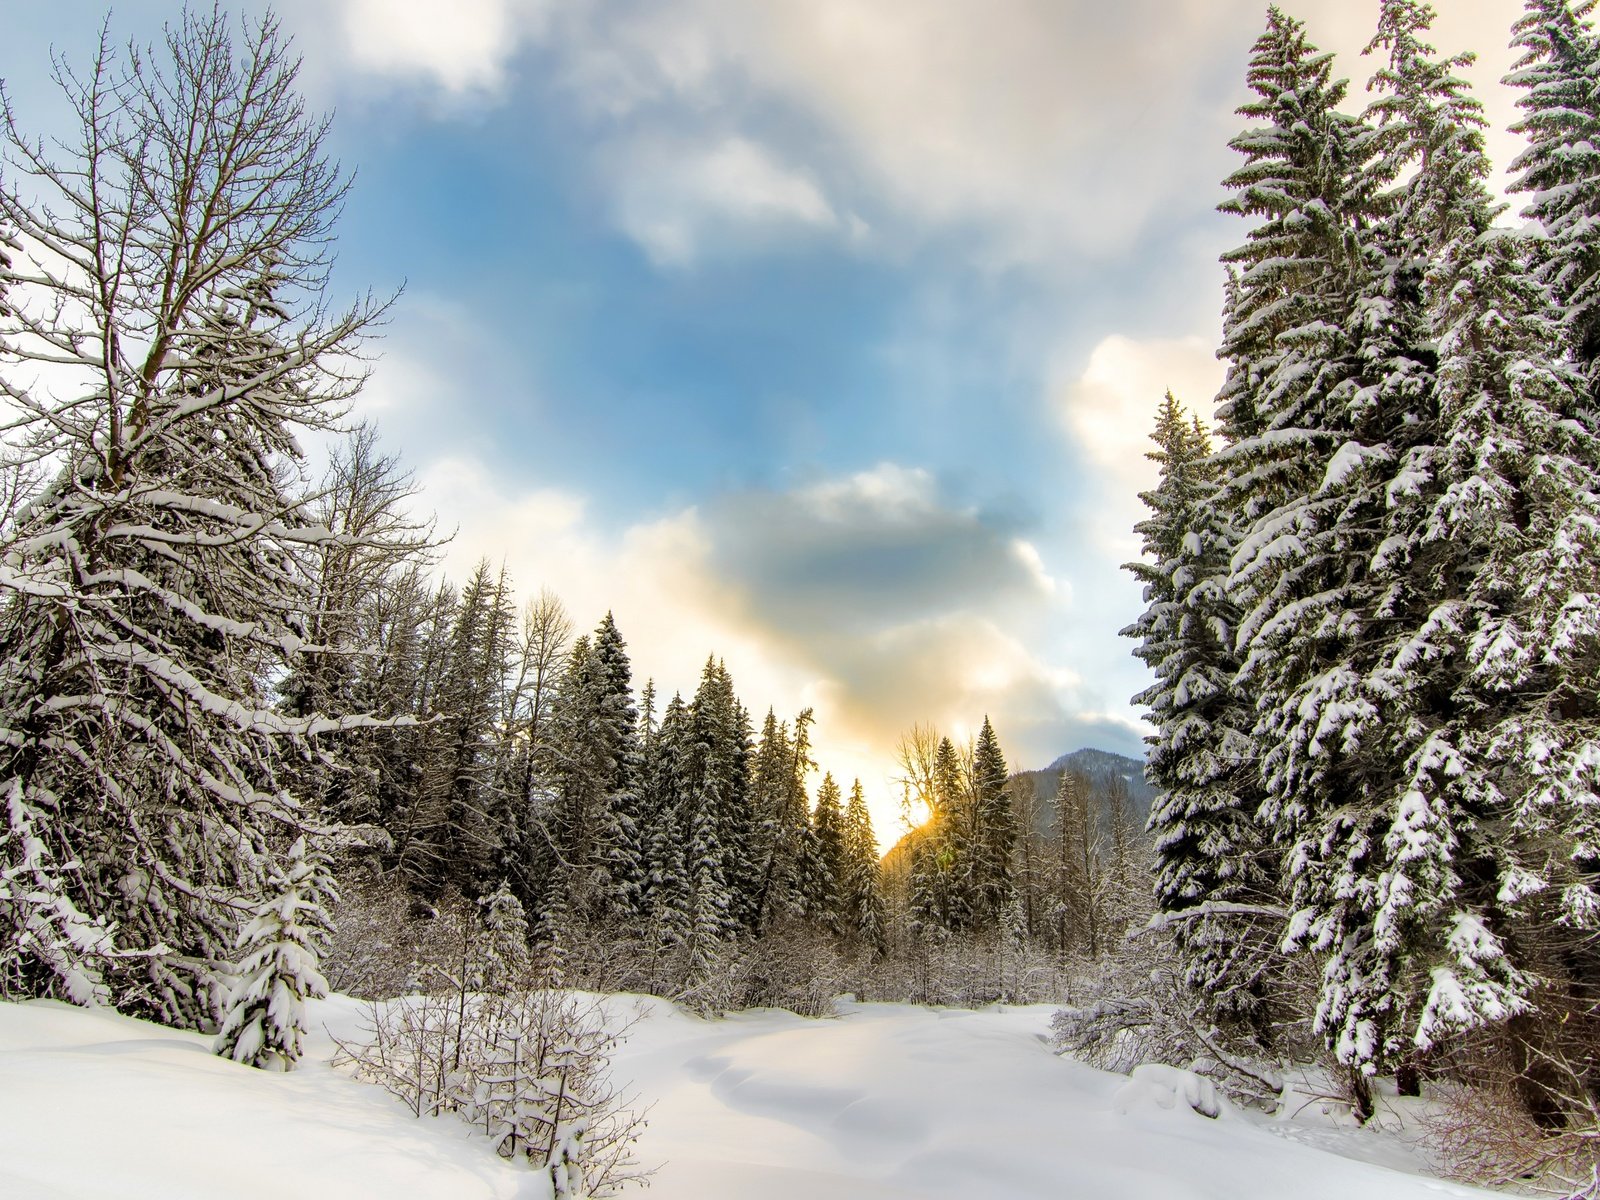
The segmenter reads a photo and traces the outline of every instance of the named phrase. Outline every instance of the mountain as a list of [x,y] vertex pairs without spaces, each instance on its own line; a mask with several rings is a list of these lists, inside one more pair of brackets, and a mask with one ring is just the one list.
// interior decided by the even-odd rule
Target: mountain
[[1055,797],[1063,771],[1072,770],[1085,777],[1090,783],[1091,795],[1096,802],[1095,814],[1096,828],[1103,831],[1107,828],[1114,786],[1125,786],[1137,826],[1142,830],[1158,792],[1145,780],[1142,761],[1095,748],[1082,748],[1061,756],[1045,768],[1017,773],[1013,778],[1017,786],[1025,788],[1031,783],[1036,801],[1033,807],[1034,829],[1043,836],[1056,827]]

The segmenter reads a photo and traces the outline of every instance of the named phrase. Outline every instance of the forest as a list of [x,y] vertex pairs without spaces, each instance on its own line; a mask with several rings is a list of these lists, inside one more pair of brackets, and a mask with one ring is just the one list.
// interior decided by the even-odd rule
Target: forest
[[41,141],[6,103],[0,186],[0,998],[62,998],[209,1034],[224,1058],[285,1071],[303,1054],[306,1002],[334,992],[393,1005],[350,1063],[422,1113],[453,1110],[552,1177],[557,1195],[603,1194],[639,1177],[629,1153],[640,1129],[604,1078],[610,1041],[586,1020],[584,993],[651,993],[707,1015],[767,1006],[824,1017],[838,996],[933,1005],[1055,1004],[1059,1050],[1111,1071],[1168,1063],[1210,1079],[1234,1102],[1272,1109],[1289,1063],[1322,1062],[1357,1117],[1371,1117],[1377,1080],[1456,1097],[1436,1136],[1452,1171],[1485,1182],[1600,1196],[1600,151],[1600,45],[1585,2],[1530,0],[1513,30],[1524,152],[1508,167],[1516,212],[1492,190],[1481,105],[1428,38],[1432,11],[1417,0],[1382,0],[1363,103],[1298,21],[1274,6],[1251,52],[1225,212],[1243,224],[1223,264],[1223,387],[1213,412],[1168,395],[1156,414],[1138,577],[1147,607],[1122,633],[1149,670],[1147,762],[1081,752],[1040,771],[1016,770],[987,716],[969,742],[917,724],[898,743],[903,827],[874,830],[863,789],[813,761],[814,711],[752,713],[713,646],[693,695],[663,695],[635,666],[613,614],[578,614],[484,560],[466,579],[445,579],[426,497],[359,405],[394,297],[330,297],[336,226],[352,180],[326,152],[330,119],[306,107],[295,52],[276,21],[188,10],[153,51],[122,52],[107,34],[86,66],[57,68],[76,126],[69,140]]

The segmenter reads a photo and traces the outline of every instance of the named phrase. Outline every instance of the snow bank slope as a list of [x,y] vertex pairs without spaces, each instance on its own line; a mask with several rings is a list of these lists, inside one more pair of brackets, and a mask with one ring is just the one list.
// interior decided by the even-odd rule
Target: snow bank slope
[[[381,1090],[349,1079],[325,1065],[332,1046],[324,1036],[314,1046],[318,1058],[290,1074],[270,1074],[213,1056],[209,1038],[182,1033],[123,1016],[43,1001],[0,1005],[0,1196],[29,1200],[116,1198],[120,1200],[201,1200],[300,1197],[382,1198],[423,1197],[544,1199],[551,1189],[535,1175],[506,1166],[458,1121],[418,1121]],[[336,1001],[317,1006],[312,1019],[351,1025],[354,1002]]]
[[1289,1125],[1225,1109],[1220,1120],[1205,1119],[1185,1106],[1130,1102],[1126,1079],[1055,1057],[1043,1040],[1051,1010],[1046,1007],[968,1011],[881,1005],[850,1006],[839,1020],[811,1021],[776,1012],[741,1014],[716,1022],[698,1021],[656,1001],[640,1001],[646,1013],[616,1063],[642,1095],[657,1098],[642,1149],[645,1159],[666,1159],[649,1192],[650,1200],[884,1200],[895,1198],[1159,1200],[1418,1200],[1493,1195],[1338,1155],[1302,1143],[1315,1140],[1372,1158],[1416,1164],[1406,1147],[1375,1133]]
[[[639,1156],[660,1169],[642,1200],[886,1200],[897,1198],[1157,1200],[1417,1200],[1490,1195],[1322,1150],[1315,1143],[1400,1166],[1415,1162],[1404,1146],[1380,1135],[1259,1119],[1228,1109],[1211,1121],[1147,1087],[1055,1057],[1043,1041],[1049,1008],[958,1011],[881,1005],[849,1006],[840,1020],[813,1021],[768,1011],[704,1022],[653,998],[617,997],[608,1003],[620,1019],[640,1014],[615,1069],[652,1108]],[[285,1077],[256,1071],[211,1056],[207,1040],[115,1015],[40,1002],[0,1005],[0,1196],[34,1198],[319,1196],[404,1198],[548,1197],[549,1187],[537,1174],[502,1164],[482,1141],[453,1119],[420,1123],[387,1095],[328,1067],[331,1039],[319,1032],[301,1069]],[[359,1005],[338,999],[313,1006],[313,1024],[349,1034],[359,1026]]]

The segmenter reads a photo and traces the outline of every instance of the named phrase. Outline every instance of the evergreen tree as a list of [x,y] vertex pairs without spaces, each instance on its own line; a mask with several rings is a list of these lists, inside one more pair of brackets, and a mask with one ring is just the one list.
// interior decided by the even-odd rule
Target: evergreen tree
[[[1156,840],[1155,902],[1164,913],[1180,913],[1200,905],[1257,905],[1274,898],[1264,855],[1265,836],[1253,818],[1259,802],[1249,735],[1254,716],[1240,702],[1233,683],[1239,665],[1232,646],[1237,614],[1224,588],[1232,536],[1219,503],[1207,435],[1168,392],[1158,413],[1149,458],[1161,467],[1159,486],[1140,495],[1151,514],[1134,528],[1143,540],[1144,560],[1126,566],[1144,585],[1145,612],[1121,634],[1139,640],[1134,653],[1150,667],[1156,681],[1133,700],[1146,706],[1157,732],[1149,738],[1146,778],[1159,790],[1148,825]],[[1276,954],[1276,938],[1264,931],[1261,916],[1218,913],[1177,922],[1174,936],[1185,958],[1187,981],[1219,1017],[1244,1020],[1263,1031],[1265,976]]]
[[1007,766],[991,723],[986,715],[973,752],[971,799],[973,826],[970,876],[976,920],[983,928],[999,928],[1014,892],[1010,866],[1017,832],[1009,793]]
[[638,783],[640,760],[637,741],[637,714],[631,694],[631,668],[623,641],[609,612],[593,635],[575,643],[553,713],[556,766],[552,774],[558,801],[551,838],[558,859],[573,868],[565,878],[578,891],[567,898],[576,913],[587,919],[642,913],[646,874]]
[[686,873],[690,888],[688,941],[692,975],[701,973],[712,963],[719,944],[741,930],[748,885],[744,856],[750,837],[747,791],[747,747],[743,713],[733,693],[731,678],[722,663],[708,660],[687,715],[687,743],[683,769],[683,799],[680,820],[687,836]]
[[506,881],[502,881],[496,890],[479,902],[484,911],[475,985],[483,991],[502,995],[526,981],[529,970],[529,931],[525,910]]
[[885,948],[887,926],[876,841],[860,781],[856,780],[853,784],[845,816],[844,830],[843,923],[846,931],[881,953]]
[[1076,770],[1066,769],[1062,773],[1055,798],[1055,847],[1050,915],[1055,929],[1055,942],[1061,952],[1073,947],[1086,951],[1091,958],[1098,958],[1102,948],[1102,872],[1091,815],[1090,781]]
[[609,611],[596,632],[594,646],[602,686],[598,709],[599,729],[605,738],[608,770],[604,807],[604,861],[608,876],[607,892],[610,905],[618,913],[633,915],[642,912],[645,869],[638,777],[641,762],[637,738],[637,713],[631,691],[631,668],[625,645]]
[[815,885],[811,898],[811,911],[836,935],[844,930],[844,891],[847,873],[846,842],[847,833],[840,789],[829,772],[819,787],[814,813],[813,826],[818,864]]
[[[30,881],[0,898],[0,980],[11,994],[100,997],[187,1027],[214,1028],[217,973],[239,953],[239,930],[295,869],[286,852],[316,832],[286,785],[285,760],[342,722],[283,713],[276,686],[316,650],[305,637],[310,553],[328,537],[304,506],[297,432],[329,428],[359,383],[343,372],[378,310],[366,304],[336,315],[324,303],[329,244],[345,185],[324,153],[327,122],[308,114],[294,87],[297,65],[270,17],[233,36],[222,12],[182,15],[158,52],[117,62],[108,40],[89,71],[59,74],[82,135],[49,145],[95,148],[61,162],[9,125],[11,175],[0,181],[0,223],[45,257],[38,267],[17,256],[0,269],[0,289],[24,285],[39,302],[0,317],[0,341],[17,364],[0,379],[13,437],[57,474],[5,523],[6,568],[0,575],[0,793],[8,797],[0,877]],[[34,389],[38,362],[72,382],[62,394]]]
[[809,729],[814,717],[810,708],[797,715],[792,738],[783,724],[776,727],[776,746],[770,753],[764,745],[756,755],[758,779],[771,782],[773,794],[765,798],[774,806],[767,819],[769,828],[767,857],[761,887],[757,932],[764,931],[783,920],[812,915],[813,897],[819,888],[820,861],[816,835],[811,824],[805,777],[816,768],[810,756]]
[[911,910],[915,928],[924,931],[939,930],[943,935],[968,929],[974,914],[973,860],[974,844],[972,791],[960,757],[949,737],[941,737],[931,757],[924,798],[931,810],[913,858]]
[[450,886],[476,895],[486,887],[491,868],[504,846],[507,819],[502,798],[496,794],[496,753],[500,744],[496,722],[502,699],[514,611],[510,598],[510,583],[503,570],[497,578],[487,560],[480,560],[460,595],[455,610],[435,704],[440,717],[426,750],[420,802],[434,827],[428,850],[433,860],[424,869],[427,886],[435,890]]
[[688,711],[680,695],[675,694],[666,708],[656,733],[645,740],[645,800],[647,819],[645,899],[651,933],[659,945],[680,945],[689,935],[693,892],[686,859],[687,830],[684,818],[689,800],[690,729]]

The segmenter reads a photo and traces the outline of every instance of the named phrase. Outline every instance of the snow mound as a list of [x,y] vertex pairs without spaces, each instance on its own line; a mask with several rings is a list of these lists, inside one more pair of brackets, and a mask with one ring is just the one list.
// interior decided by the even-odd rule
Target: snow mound
[[1144,1064],[1135,1068],[1128,1082],[1117,1092],[1113,1102],[1116,1111],[1125,1115],[1137,1108],[1150,1105],[1167,1111],[1184,1107],[1207,1118],[1218,1119],[1224,1111],[1224,1102],[1219,1096],[1212,1080],[1190,1071],[1161,1064]]

